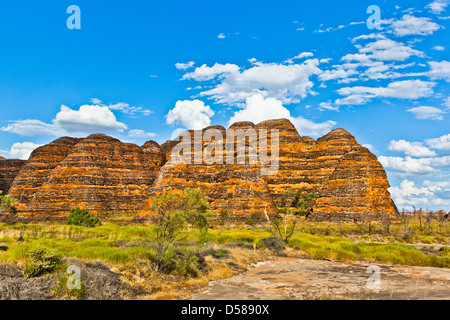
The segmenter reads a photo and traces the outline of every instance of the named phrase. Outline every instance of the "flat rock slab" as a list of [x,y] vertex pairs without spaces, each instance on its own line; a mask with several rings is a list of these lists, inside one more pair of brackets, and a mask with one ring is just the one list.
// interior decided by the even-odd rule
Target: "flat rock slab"
[[[354,262],[356,263],[289,258],[276,258],[271,261],[262,262],[252,266],[247,272],[222,280],[212,282],[200,292],[192,295],[192,300],[274,300],[307,299],[397,299],[403,300],[412,299],[416,300],[425,299],[450,299],[450,269],[426,267],[415,267],[385,264],[370,262]],[[378,266],[380,271],[380,284],[379,289],[368,288],[368,280],[374,273],[368,273],[368,268],[373,265]]]

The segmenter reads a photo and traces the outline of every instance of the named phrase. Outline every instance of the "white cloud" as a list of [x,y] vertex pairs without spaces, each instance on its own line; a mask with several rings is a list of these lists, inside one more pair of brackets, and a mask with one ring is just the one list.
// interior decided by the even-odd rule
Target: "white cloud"
[[334,126],[337,125],[335,121],[330,120],[323,122],[317,123],[299,116],[297,117],[291,117],[290,120],[296,128],[300,135],[305,136],[310,136],[316,138],[324,135],[331,131]]
[[445,119],[444,118],[443,116],[446,112],[440,109],[435,107],[425,106],[419,106],[421,107],[417,107],[406,110],[414,114],[416,119],[441,120]]
[[324,81],[339,79],[346,79],[353,75],[358,74],[357,70],[352,69],[348,69],[346,70],[342,68],[337,68],[339,69],[330,70],[326,70],[322,73],[319,76],[319,80]]
[[265,98],[260,94],[255,94],[247,99],[243,109],[236,112],[229,121],[230,125],[236,122],[243,121],[250,121],[257,123],[267,120],[285,118],[289,119],[297,129],[300,135],[307,135],[317,137],[325,134],[329,132],[336,122],[332,121],[328,121],[321,123],[316,123],[302,117],[292,117],[289,110],[283,106],[282,102],[273,98]]
[[151,132],[147,132],[143,130],[138,129],[128,130],[128,135],[129,137],[138,138],[152,138],[156,136],[156,134]]
[[321,111],[328,110],[335,111],[339,111],[339,107],[335,106],[333,106],[332,102],[328,101],[329,102],[321,102],[319,105],[319,110]]
[[366,87],[362,86],[348,87],[341,88],[337,90],[338,94],[348,97],[341,99],[337,99],[335,103],[338,105],[348,104],[346,105],[359,105],[364,104],[375,98],[387,98],[410,99],[417,99],[430,96],[433,92],[432,89],[436,83],[419,80],[406,80],[402,81],[391,82],[387,87]]
[[118,122],[115,116],[107,106],[89,105],[84,105],[79,108],[79,110],[73,110],[66,106],[62,105],[59,113],[58,113],[53,121],[53,125],[57,128],[65,130],[69,132],[89,133],[112,132],[121,132],[128,128],[124,123]]
[[448,5],[448,1],[446,0],[437,0],[427,5],[426,8],[430,10],[430,12],[434,13],[435,14],[441,14],[445,9]]
[[436,152],[429,149],[419,142],[410,142],[403,140],[396,141],[392,140],[387,147],[391,151],[402,153],[414,157],[431,157],[438,156]]
[[420,185],[416,185],[415,181],[403,180],[399,187],[395,186],[390,188],[389,190],[394,201],[398,206],[406,206],[408,210],[411,210],[413,205],[418,209],[428,209],[426,208],[437,210],[450,206],[450,183],[446,182],[439,182],[425,181]]
[[[368,58],[376,60],[387,61],[403,61],[407,59],[412,56],[423,56],[423,52],[414,49],[399,42],[392,40],[384,38],[367,44],[359,49],[359,53],[364,55],[368,55]],[[345,60],[345,56],[343,59]]]
[[195,64],[195,62],[193,61],[191,61],[187,63],[176,63],[175,66],[178,70],[186,70],[192,68]]
[[43,121],[32,119],[28,119],[24,120],[20,120],[14,121],[6,126],[0,129],[5,132],[14,133],[23,136],[46,135],[54,135],[58,136],[64,134],[64,130],[56,128],[51,124],[44,123]]
[[183,79],[193,79],[199,81],[203,81],[216,79],[219,82],[213,84],[213,88],[209,90],[201,92],[199,96],[205,96],[215,100],[216,102],[228,105],[238,105],[256,93],[260,93],[267,97],[275,98],[286,104],[297,102],[309,94],[316,94],[310,89],[315,85],[309,77],[322,73],[318,67],[319,63],[319,59],[309,59],[299,64],[289,64],[265,63],[253,61],[253,67],[241,71],[237,65],[229,64],[224,65],[216,64],[212,67],[203,66],[195,69],[195,71],[184,75]]
[[24,142],[22,143],[17,143],[13,144],[13,145],[9,151],[0,150],[0,155],[6,158],[28,160],[29,157],[33,150],[43,145],[33,143],[31,142]]
[[117,110],[122,112],[130,116],[134,116],[139,113],[145,116],[149,116],[152,112],[151,110],[145,109],[141,107],[130,106],[128,103],[122,102],[118,102],[120,103],[106,105],[104,104],[100,104],[97,106],[106,107],[111,110]]
[[286,63],[288,63],[292,64],[294,60],[308,58],[308,57],[312,57],[315,55],[311,52],[302,52],[302,53],[294,57],[287,60],[286,59]]
[[450,109],[450,97],[447,97],[444,101],[443,105]]
[[431,19],[426,17],[418,17],[412,16],[406,13],[401,20],[396,20],[391,24],[391,28],[392,28],[395,35],[400,37],[404,36],[413,35],[430,35],[441,28],[441,26],[431,21]]
[[403,176],[409,176],[413,175],[422,174],[433,173],[439,171],[439,168],[446,168],[450,167],[450,156],[445,156],[429,158],[413,158],[407,155],[405,158],[397,157],[392,157],[380,156],[379,159],[380,162],[386,169],[394,171],[399,173]]
[[440,150],[450,150],[450,134],[449,134],[436,138],[425,140],[425,142],[430,148]]
[[322,80],[328,80],[340,78],[339,83],[347,83],[359,80],[368,80],[391,79],[408,76],[410,74],[400,73],[397,70],[407,68],[415,65],[415,62],[399,64],[394,63],[404,61],[414,56],[419,57],[424,57],[424,53],[404,44],[400,42],[387,39],[385,35],[379,34],[370,34],[357,37],[352,39],[354,43],[361,40],[376,40],[365,44],[366,45],[354,44],[358,51],[357,53],[351,53],[344,55],[341,59],[343,64],[333,66],[334,70],[327,70],[320,76]]
[[226,37],[224,33],[220,33],[218,36],[219,39],[225,39]]
[[450,62],[448,61],[443,61],[439,62],[433,61],[427,62],[430,66],[430,71],[426,72],[426,76],[427,75],[432,79],[443,79],[447,81],[448,82],[450,82]]
[[441,46],[436,46],[432,47],[433,50],[440,51],[444,51],[445,49],[445,47]]
[[374,145],[368,144],[362,144],[362,146],[368,149],[373,153],[377,153],[378,152],[376,148],[374,147],[372,146]]
[[182,80],[190,79],[198,81],[206,81],[211,80],[220,75],[226,76],[226,74],[231,74],[239,72],[239,67],[234,64],[222,64],[216,63],[213,67],[209,67],[205,64],[200,67],[198,67],[192,72],[185,74],[182,78]]
[[209,106],[205,105],[203,101],[197,100],[186,100],[182,101],[178,101],[176,104],[174,109],[170,110],[166,117],[166,123],[170,125],[180,125],[188,129],[201,129],[210,125],[211,123],[211,118],[214,114],[214,113]]
[[290,111],[282,105],[282,102],[273,98],[269,98],[265,99],[261,94],[256,94],[246,99],[244,108],[234,113],[234,114],[229,121],[229,125],[241,121],[251,121],[255,123],[258,123],[266,120],[284,118],[290,118]]
[[23,136],[46,135],[62,136],[63,135],[80,135],[93,133],[112,132],[123,132],[127,127],[124,123],[118,122],[115,116],[107,106],[91,105],[83,105],[77,110],[73,110],[66,106],[62,105],[60,110],[50,124],[38,120],[32,119],[20,120],[14,121],[5,127],[0,128],[2,131],[19,134]]
[[92,104],[97,105],[101,105],[102,103],[102,101],[101,100],[96,98],[93,98],[90,100]]

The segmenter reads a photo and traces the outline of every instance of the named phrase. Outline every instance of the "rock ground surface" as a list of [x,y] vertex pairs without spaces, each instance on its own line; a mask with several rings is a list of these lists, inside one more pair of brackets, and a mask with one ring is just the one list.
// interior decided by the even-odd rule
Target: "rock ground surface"
[[[320,260],[315,260],[278,257],[271,261],[262,262],[253,266],[246,272],[227,279],[212,282],[200,292],[192,295],[192,300],[274,300],[327,298],[332,299],[342,298],[347,299],[380,299],[384,300],[397,299],[403,300],[450,299],[450,269],[426,267],[416,267],[393,265],[369,262],[358,262],[354,263]],[[367,285],[367,279],[374,273],[366,273],[370,265],[380,266],[380,275],[381,285],[379,290],[368,290]]]

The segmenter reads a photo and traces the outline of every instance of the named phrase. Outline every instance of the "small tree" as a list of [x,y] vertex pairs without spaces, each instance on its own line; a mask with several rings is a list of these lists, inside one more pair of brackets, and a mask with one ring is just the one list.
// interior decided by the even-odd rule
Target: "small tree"
[[4,212],[14,215],[17,213],[17,209],[15,205],[16,205],[18,201],[14,198],[9,196],[10,195],[4,195],[3,196],[2,191],[0,191],[0,213]]
[[77,208],[71,210],[68,219],[67,223],[68,225],[72,225],[83,226],[91,228],[101,225],[101,221],[97,218],[93,216],[94,215],[86,210],[82,209],[81,209],[77,207]]
[[207,231],[210,215],[208,209],[209,204],[204,193],[199,189],[186,188],[182,193],[176,193],[174,192],[163,194],[156,196],[152,199],[152,205],[150,209],[151,213],[155,214],[159,217],[163,216],[167,213],[173,213],[177,212],[181,214],[186,222],[199,229],[202,231]]
[[287,243],[289,242],[294,232],[297,221],[297,217],[291,213],[284,213],[280,212],[282,219],[277,218],[269,221],[269,226],[267,230],[275,237]]
[[308,192],[304,190],[296,190],[290,189],[282,196],[280,206],[283,209],[288,209],[290,213],[300,216],[306,216],[311,213],[316,197],[316,194],[313,192]]
[[152,205],[149,211],[156,215],[154,230],[156,235],[155,244],[156,244],[155,263],[158,270],[163,269],[168,265],[173,258],[171,253],[175,243],[179,241],[181,233],[191,224],[200,230],[203,235],[208,232],[209,220],[208,203],[206,199],[206,195],[198,189],[194,190],[187,188],[181,193],[169,193],[156,196],[152,200]]

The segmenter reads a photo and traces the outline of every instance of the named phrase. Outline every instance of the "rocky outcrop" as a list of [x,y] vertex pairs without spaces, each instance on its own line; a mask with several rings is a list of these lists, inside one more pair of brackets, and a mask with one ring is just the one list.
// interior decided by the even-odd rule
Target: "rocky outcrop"
[[[160,146],[155,141],[150,141],[141,146],[123,143],[116,139],[100,134],[92,135],[84,139],[62,138],[35,150],[15,178],[9,193],[18,199],[23,213],[34,215],[67,215],[72,208],[79,206],[98,214],[112,215],[117,214],[148,214],[149,198],[157,194],[174,190],[182,190],[187,187],[202,189],[210,199],[210,208],[217,214],[226,209],[230,215],[247,215],[256,210],[272,215],[277,213],[276,206],[282,206],[281,198],[289,191],[303,190],[317,194],[312,218],[318,220],[360,220],[369,215],[393,216],[398,212],[388,192],[389,184],[383,168],[375,156],[366,148],[362,147],[350,133],[343,129],[335,129],[325,136],[316,140],[301,136],[288,119],[277,119],[256,124],[249,122],[238,122],[226,129],[221,126],[212,126],[201,130],[184,132],[179,137]],[[268,173],[264,171],[272,166],[264,161],[277,154],[271,145],[277,141],[276,131],[279,139],[277,170]],[[252,131],[257,134],[257,141],[247,137],[243,145],[239,145],[235,132],[248,133]],[[258,158],[253,161],[238,148],[257,149]],[[205,151],[210,153],[212,158],[204,158]],[[194,137],[201,137],[198,143],[194,143]],[[267,157],[261,157],[266,147]],[[183,152],[178,152],[184,146]]]
[[59,163],[65,159],[72,149],[81,139],[62,137],[48,144],[34,150],[20,172],[15,179],[10,189],[9,194],[19,200],[21,210],[25,208],[31,202],[32,198],[39,190],[42,185],[46,182],[49,177],[51,172]]
[[21,169],[25,165],[26,161],[22,160],[12,159],[6,159],[0,156],[0,190],[3,194],[7,194],[14,180]]
[[83,139],[59,139],[45,147],[38,148],[31,156],[29,161],[16,179],[10,193],[19,200],[23,212],[32,215],[50,215],[54,216],[67,215],[72,208],[81,207],[100,215],[135,214],[148,196],[148,191],[160,166],[160,158],[152,158],[157,145],[144,149],[136,145],[123,143],[118,140],[105,135],[96,134]]
[[[234,214],[248,214],[256,210],[265,211],[269,214],[276,213],[276,206],[282,206],[281,198],[290,190],[302,190],[315,193],[317,197],[314,206],[312,220],[361,220],[369,215],[393,217],[398,212],[388,192],[389,184],[384,169],[371,152],[357,143],[356,139],[344,129],[336,129],[325,136],[316,140],[300,136],[290,121],[286,119],[266,121],[255,125],[250,122],[241,122],[233,124],[229,129],[242,130],[254,129],[258,134],[258,154],[261,154],[260,141],[266,137],[269,153],[272,139],[271,130],[279,130],[279,167],[276,173],[269,175],[261,175],[261,167],[265,167],[260,161],[255,165],[251,165],[247,156],[246,164],[241,165],[237,164],[239,159],[237,152],[234,153],[234,164],[180,164],[170,158],[172,148],[179,143],[180,137],[165,144],[167,163],[161,169],[152,190],[153,195],[165,190],[182,189],[186,187],[201,188],[212,199],[211,208],[216,212],[226,208]],[[222,127],[216,127],[224,137],[222,144],[225,163],[227,131]],[[213,141],[203,140],[201,150],[205,150]],[[194,162],[195,154],[192,150],[190,161]],[[189,135],[193,138],[196,131],[188,131]],[[251,143],[246,139],[246,147]],[[190,146],[194,149],[193,140]]]

